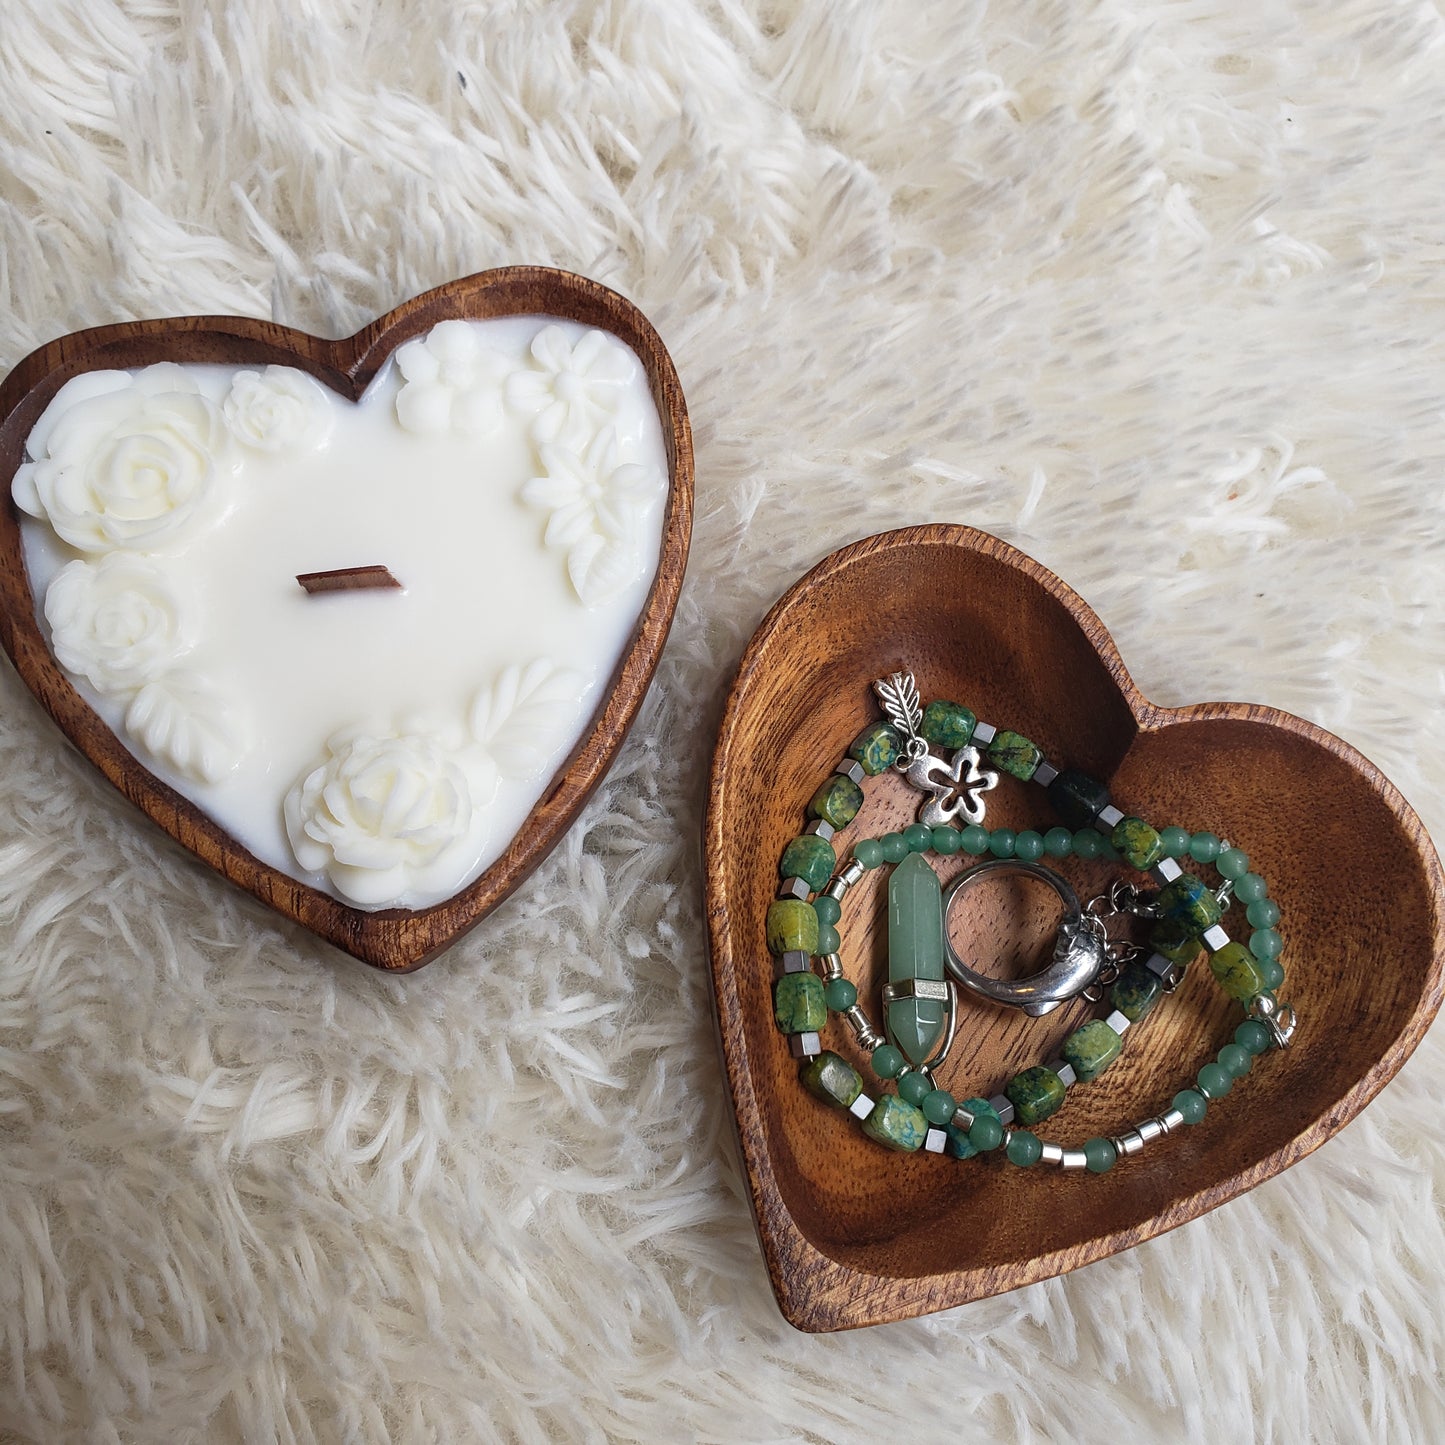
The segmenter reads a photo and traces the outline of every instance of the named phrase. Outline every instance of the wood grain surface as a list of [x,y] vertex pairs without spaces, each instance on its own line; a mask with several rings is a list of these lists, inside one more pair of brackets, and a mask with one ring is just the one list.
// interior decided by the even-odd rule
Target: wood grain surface
[[365,912],[298,882],[252,856],[200,810],[146,770],[81,698],[48,652],[23,562],[19,515],[10,499],[0,510],[0,639],[23,680],[70,740],[122,793],[199,858],[267,904],[358,959],[381,969],[405,973],[433,959],[507,897],[554,847],[602,778],[642,703],[670,628],[687,561],[693,502],[693,452],[688,414],[675,367],[654,328],[628,300],[593,281],[559,270],[518,265],[462,278],[406,302],[349,338],[332,342],[262,320],[219,316],[152,319],[91,329],[60,337],[23,359],[0,387],[0,476],[10,479],[23,460],[25,439],[53,396],[73,376],[96,369],[141,367],[161,361],[259,366],[274,363],[302,368],[352,402],[358,399],[395,349],[442,320],[536,314],[560,317],[612,332],[641,358],[662,423],[671,480],[657,570],[635,630],[583,735],[502,855],[471,885],[447,902],[426,909]]
[[[1299,1160],[1348,1122],[1399,1069],[1440,1007],[1444,940],[1440,860],[1418,819],[1391,783],[1357,751],[1318,727],[1277,710],[1237,702],[1159,709],[1137,692],[1101,620],[1055,576],[1000,540],[967,528],[931,524],[868,538],[826,558],[779,601],[750,641],[728,699],[713,764],[706,832],[706,902],[718,1023],[752,1203],[772,1284],[785,1317],[802,1330],[825,1331],[895,1320],[994,1295],[1095,1261],[1199,1216]],[[967,1161],[887,1152],[864,1137],[855,1121],[807,1095],[771,1014],[772,963],[762,932],[782,846],[800,830],[806,800],[876,710],[870,681],[904,665],[916,673],[924,698],[950,698],[1037,741],[1051,761],[1108,780],[1117,804],[1156,823],[1217,832],[1245,849],[1281,907],[1287,998],[1301,1015],[1293,1045],[1267,1054],[1199,1126],[1178,1131],[1100,1176],[1011,1167],[1000,1155]],[[1039,1134],[1072,1147],[1161,1111],[1229,1038],[1241,1014],[1200,964],[1126,1041],[1122,1056],[1100,1080],[1078,1087]],[[1080,1000],[1039,1019],[969,999],[940,1082],[960,1097],[997,1092],[1015,1070],[1053,1057],[1064,1035],[1098,1010]],[[1032,972],[1049,943],[1059,910],[1043,885],[983,885],[955,921],[954,938],[991,973]],[[874,1021],[886,963],[885,868],[874,872],[844,903],[842,959]],[[865,808],[838,846],[912,822],[920,797],[893,773],[867,782]],[[988,801],[987,826],[1055,826],[1043,789],[1003,777]],[[1071,859],[1056,865],[1086,898],[1119,874],[1120,865]],[[846,1027],[831,1024],[824,1043],[863,1065]],[[971,860],[934,859],[945,881]]]

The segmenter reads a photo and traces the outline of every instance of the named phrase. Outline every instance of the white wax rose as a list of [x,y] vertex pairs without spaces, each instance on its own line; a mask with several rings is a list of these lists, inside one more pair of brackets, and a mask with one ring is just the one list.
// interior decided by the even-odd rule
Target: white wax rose
[[123,372],[88,373],[72,379],[57,393],[26,443],[31,459],[16,471],[12,491],[18,507],[49,522],[60,538],[82,552],[99,553],[121,548],[149,551],[171,550],[217,519],[230,500],[220,483],[221,474],[234,468],[227,428],[217,404],[200,394],[194,380],[175,364],[161,363],[131,376]]
[[423,906],[450,896],[475,865],[486,837],[486,808],[497,788],[496,766],[484,751],[454,747],[449,740],[420,731],[349,729],[330,738],[325,759],[293,785],[282,804],[285,824],[292,851],[303,870],[325,873],[341,895],[364,908]]
[[597,431],[615,416],[638,367],[632,352],[617,339],[599,330],[587,331],[573,346],[563,328],[554,324],[539,329],[529,349],[530,365],[514,371],[506,381],[506,400],[511,407],[533,417],[532,430],[537,443],[565,443],[579,451],[585,451]]
[[474,324],[460,318],[437,323],[425,337],[411,340],[396,351],[396,364],[404,380],[396,399],[397,419],[405,429],[420,433],[438,433],[452,429],[471,434],[489,433],[499,425],[502,416],[501,389],[506,364],[499,355],[483,346]]
[[236,373],[222,409],[233,434],[247,447],[268,452],[320,449],[330,437],[334,420],[332,404],[323,386],[312,377],[296,368],[271,364],[262,372],[244,370]]
[[96,563],[77,559],[57,572],[46,591],[44,611],[52,632],[52,648],[59,663],[70,672],[85,677],[103,694],[125,697],[165,673],[192,645],[189,609],[168,578],[153,564],[130,554],[112,553]]

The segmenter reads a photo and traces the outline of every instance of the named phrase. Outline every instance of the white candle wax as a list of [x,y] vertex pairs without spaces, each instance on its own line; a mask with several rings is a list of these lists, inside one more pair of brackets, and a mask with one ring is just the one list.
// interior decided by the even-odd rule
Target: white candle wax
[[[34,429],[13,492],[24,511],[25,562],[51,646],[83,695],[143,763],[202,809],[262,861],[363,908],[422,907],[454,895],[500,854],[582,734],[636,625],[657,565],[668,477],[662,430],[639,360],[617,339],[551,318],[447,322],[401,349],[355,406],[293,368],[177,367],[89,374],[66,384]],[[297,575],[381,564],[402,588],[307,594]]]

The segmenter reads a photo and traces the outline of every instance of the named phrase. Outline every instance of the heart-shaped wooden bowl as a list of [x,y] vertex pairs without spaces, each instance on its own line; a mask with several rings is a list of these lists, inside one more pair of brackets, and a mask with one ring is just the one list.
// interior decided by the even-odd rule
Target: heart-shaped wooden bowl
[[[755,1215],[773,1287],[786,1319],[804,1330],[832,1330],[904,1318],[996,1294],[1097,1260],[1195,1218],[1299,1160],[1351,1119],[1401,1066],[1441,1005],[1442,879],[1438,858],[1419,821],[1394,787],[1359,753],[1318,727],[1270,708],[1226,702],[1163,710],[1139,695],[1099,618],[1057,578],[1012,547],[973,529],[932,524],[870,538],[832,554],[781,598],[750,641],[730,694],[715,754],[706,831],[707,910],[720,1035]],[[1268,1053],[1200,1125],[1172,1133],[1102,1176],[1013,1167],[997,1155],[969,1160],[889,1153],[865,1138],[854,1120],[807,1095],[771,1014],[772,963],[762,933],[782,845],[799,830],[806,801],[876,709],[869,682],[905,665],[916,673],[923,695],[965,702],[983,719],[1033,738],[1053,761],[1108,781],[1118,805],[1157,822],[1216,831],[1246,849],[1282,909],[1287,987],[1301,1020],[1290,1048]],[[1162,1111],[1225,1041],[1241,1015],[1201,966],[1134,1032],[1108,1074],[1077,1089],[1043,1134],[1073,1145]],[[960,1096],[995,1093],[1016,1070],[1054,1057],[1063,1035],[1095,1010],[1080,1000],[1040,1019],[971,1002],[940,1081]],[[848,901],[840,927],[845,965],[875,1021],[887,937],[882,868]],[[1002,890],[983,908],[966,943],[996,948],[1011,931],[1024,955],[1042,951],[1051,919],[1035,898]],[[913,822],[919,798],[895,773],[868,781],[864,811],[843,842]],[[1043,789],[1004,778],[988,797],[988,826],[1055,826]],[[1115,865],[1067,860],[1059,866],[1086,898],[1119,874]],[[824,1043],[862,1063],[846,1029],[832,1024]],[[936,860],[945,878],[964,864],[957,858]]]
[[[332,342],[265,321],[231,317],[186,317],[123,323],[62,336],[26,357],[0,387],[0,475],[6,482],[7,505],[0,507],[0,639],[23,680],[73,743],[125,796],[198,857],[275,909],[367,964],[398,973],[416,969],[450,945],[508,896],[553,848],[606,772],[645,696],[668,633],[683,579],[691,531],[693,472],[691,431],[677,372],[655,328],[627,299],[594,282],[563,271],[519,265],[451,281],[400,306],[350,338]],[[662,424],[671,480],[657,570],[634,632],[577,747],[564,762],[507,848],[476,881],[446,902],[421,910],[360,911],[289,877],[252,856],[201,811],[144,768],[73,688],[45,645],[23,560],[18,516],[7,486],[23,459],[26,436],[60,387],[76,374],[98,369],[142,367],[160,361],[294,366],[308,371],[339,394],[355,402],[396,348],[446,318],[482,319],[529,314],[558,316],[614,333],[641,358]]]

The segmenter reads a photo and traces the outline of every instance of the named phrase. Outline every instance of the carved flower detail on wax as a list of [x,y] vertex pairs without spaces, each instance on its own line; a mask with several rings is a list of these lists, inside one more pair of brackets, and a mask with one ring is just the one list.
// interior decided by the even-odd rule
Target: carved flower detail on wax
[[564,328],[553,324],[540,329],[529,347],[531,365],[514,371],[506,380],[506,400],[514,409],[533,416],[532,431],[537,444],[568,442],[579,450],[586,447],[596,432],[616,415],[626,387],[635,375],[637,362],[629,349],[615,338],[599,330],[588,331],[572,345]]
[[73,378],[59,391],[26,443],[31,459],[16,471],[12,491],[19,508],[49,522],[60,538],[82,552],[99,553],[121,548],[156,551],[171,549],[218,518],[230,501],[220,483],[221,474],[234,468],[229,434],[219,406],[199,393],[195,382],[177,365],[162,362],[131,376],[120,371],[92,372]]
[[482,344],[472,324],[459,318],[440,322],[423,338],[414,339],[398,349],[395,361],[404,381],[396,400],[397,417],[402,427],[417,433],[438,433],[453,429],[473,434],[490,432],[500,424],[502,379],[507,366],[501,357]]
[[334,423],[333,409],[323,386],[300,369],[279,365],[268,365],[263,372],[244,370],[237,373],[221,408],[233,434],[244,445],[263,452],[319,449],[329,439]]
[[487,833],[486,807],[497,789],[497,768],[485,750],[458,748],[454,740],[422,730],[353,728],[334,735],[326,744],[326,759],[292,786],[283,803],[284,824],[293,853],[303,869],[325,874],[340,894],[360,907],[414,906],[446,897],[477,861]]
[[610,428],[598,434],[583,456],[563,446],[544,444],[539,447],[545,474],[528,480],[520,494],[529,505],[550,511],[544,534],[545,544],[566,551],[568,574],[577,597],[588,607],[610,601],[640,576],[644,568],[640,541],[643,523],[658,492],[652,469],[637,463],[619,462],[617,436]]

